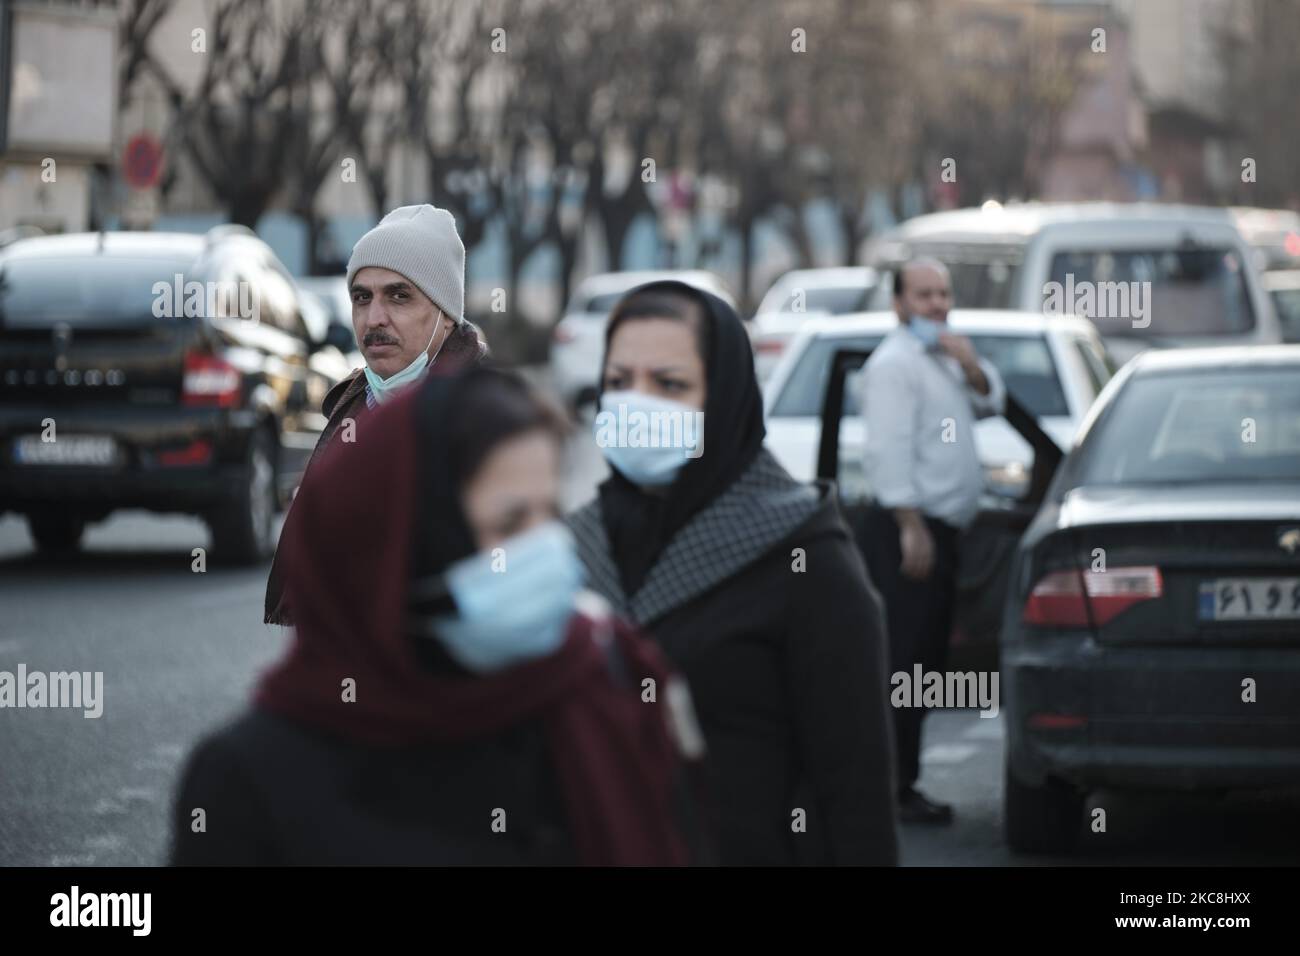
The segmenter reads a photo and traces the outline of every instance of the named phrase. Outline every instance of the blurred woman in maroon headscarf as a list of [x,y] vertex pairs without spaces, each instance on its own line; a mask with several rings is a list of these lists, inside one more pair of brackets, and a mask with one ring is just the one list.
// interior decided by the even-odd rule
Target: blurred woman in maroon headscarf
[[558,420],[514,375],[481,369],[456,377],[430,379],[369,417],[353,443],[334,443],[302,486],[293,507],[301,513],[283,543],[290,553],[288,589],[297,617],[295,638],[285,658],[263,679],[249,713],[199,745],[186,770],[175,806],[174,864],[514,864],[677,865],[706,857],[685,774],[702,749],[684,692],[651,645],[632,634],[595,595],[581,591],[582,573],[568,530],[556,520],[562,433]]

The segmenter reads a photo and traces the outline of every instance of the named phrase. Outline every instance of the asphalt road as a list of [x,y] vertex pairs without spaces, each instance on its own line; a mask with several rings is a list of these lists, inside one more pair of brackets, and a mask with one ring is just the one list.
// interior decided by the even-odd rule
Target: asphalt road
[[[166,859],[170,801],[183,759],[198,737],[238,713],[258,676],[280,653],[287,635],[260,622],[266,569],[191,571],[191,548],[208,546],[206,528],[197,520],[127,512],[89,530],[82,555],[55,564],[35,557],[23,522],[10,515],[0,520],[0,670],[103,671],[104,709],[99,719],[86,719],[79,710],[0,709],[0,865],[152,865]],[[1095,793],[1088,804],[1107,808],[1107,833],[1084,832],[1078,854],[1068,860],[1011,856],[1001,840],[1002,718],[982,719],[975,710],[931,713],[926,726],[922,788],[956,806],[957,820],[948,829],[904,828],[904,862],[912,866],[1044,864],[1296,864],[1300,856],[1300,795],[1214,799]],[[579,445],[565,493],[571,506],[587,495],[603,469],[594,448]]]

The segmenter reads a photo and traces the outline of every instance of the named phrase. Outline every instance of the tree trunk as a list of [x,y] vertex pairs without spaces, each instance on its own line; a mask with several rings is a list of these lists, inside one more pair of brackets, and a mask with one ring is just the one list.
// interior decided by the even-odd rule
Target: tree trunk
[[376,222],[389,212],[387,196],[388,192],[385,172],[381,169],[377,171],[372,171],[366,176],[372,196]]
[[862,226],[860,214],[846,205],[841,205],[839,211],[839,220],[843,242],[841,261],[844,266],[852,266],[857,264],[856,260],[858,247],[865,236],[865,230]]
[[747,313],[752,310],[751,301],[751,291],[753,264],[753,216],[744,215],[739,224],[741,244],[741,271],[740,286],[737,292],[738,302],[743,310]]
[[317,275],[320,268],[319,246],[321,235],[321,224],[319,216],[311,209],[298,213],[306,228],[307,262],[307,275]]
[[584,221],[579,224],[572,236],[556,236],[556,244],[561,264],[559,280],[559,308],[561,313],[568,303],[570,298],[572,287],[572,278],[576,263],[579,243],[583,232]]
[[790,215],[786,232],[795,247],[800,267],[809,268],[814,266],[814,254],[810,237],[801,207],[796,206],[791,208]]
[[254,230],[266,207],[268,197],[260,190],[245,189],[232,192],[228,209],[228,218],[231,223],[242,225]]

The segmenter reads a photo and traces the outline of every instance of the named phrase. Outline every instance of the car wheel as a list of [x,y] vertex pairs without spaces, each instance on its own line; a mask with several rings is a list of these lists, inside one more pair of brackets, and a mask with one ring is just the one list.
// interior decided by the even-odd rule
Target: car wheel
[[1020,782],[1008,766],[1005,771],[1003,796],[1005,832],[1008,844],[1013,851],[1024,853],[1063,853],[1072,850],[1077,841],[1081,823],[1084,795],[1080,790],[1062,781],[1048,778],[1039,787]]
[[208,521],[214,550],[220,559],[235,564],[255,564],[269,559],[274,549],[274,521],[278,500],[276,473],[275,440],[267,430],[259,428],[250,440],[246,463],[240,488],[233,498],[210,515]]
[[76,515],[58,514],[27,515],[28,527],[39,551],[52,554],[65,554],[77,550],[86,524],[84,519]]

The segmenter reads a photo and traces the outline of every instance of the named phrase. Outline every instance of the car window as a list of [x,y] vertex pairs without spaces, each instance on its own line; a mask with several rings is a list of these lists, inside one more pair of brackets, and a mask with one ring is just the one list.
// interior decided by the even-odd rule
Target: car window
[[[772,407],[772,417],[816,417],[820,415],[826,389],[829,381],[831,360],[835,352],[841,350],[873,350],[883,340],[882,335],[855,337],[818,337],[811,340],[801,355]],[[856,388],[845,387],[845,415],[857,414]]]
[[[1021,257],[1008,251],[1004,253],[966,256],[961,250],[948,246],[933,248],[918,245],[915,250],[915,256],[928,256],[943,262],[950,272],[953,308],[1008,309],[1013,307],[1013,290],[1021,268]],[[884,274],[871,297],[868,308],[877,309],[888,309],[892,307],[893,272],[901,264],[893,263],[888,266],[890,273]]]
[[1043,307],[1046,311],[1084,315],[1091,319],[1102,335],[1173,336],[1231,335],[1249,332],[1256,324],[1246,284],[1245,265],[1235,249],[1197,247],[1180,249],[1062,251],[1053,256],[1049,282],[1043,290]]
[[[1057,368],[1044,336],[972,335],[972,342],[977,352],[992,363],[1003,379],[1009,392],[1035,417],[1068,415],[1069,411]],[[825,337],[814,339],[803,352],[772,407],[772,417],[820,416],[823,398],[829,378],[831,357],[835,351],[843,349],[874,349],[884,336],[859,337]],[[844,415],[858,415],[859,387],[845,387]]]
[[953,303],[959,308],[1010,308],[1012,304],[1011,297],[1013,284],[1019,270],[1018,264],[996,260],[991,262],[965,262],[959,261],[947,263],[952,282]]
[[1009,393],[1035,417],[1069,415],[1069,409],[1061,383],[1058,370],[1045,337],[1040,335],[1007,336],[985,335],[973,335],[971,339],[976,351],[997,369]]
[[[12,259],[0,263],[0,329],[44,329],[64,322],[72,328],[120,328],[152,325],[162,319],[183,317],[186,307],[185,287],[191,280],[192,259],[113,256],[62,256]],[[181,275],[180,309],[177,309],[176,275]]]
[[268,260],[260,264],[255,273],[258,283],[256,287],[261,321],[303,341],[309,341],[309,336],[306,327],[299,315],[297,297],[290,280]]
[[1271,295],[1281,326],[1283,341],[1289,343],[1300,343],[1300,288],[1296,289],[1274,290]]
[[[953,283],[953,308],[1015,308],[1014,293],[1015,281],[1021,272],[1021,260],[1013,258],[968,261],[926,251],[918,251],[918,255],[929,255],[945,264]],[[893,265],[890,272],[881,272],[881,279],[867,297],[866,312],[893,309],[893,271],[898,265]]]
[[1255,369],[1243,370],[1212,370],[1135,377],[1126,385],[1111,408],[1088,435],[1066,487],[1089,485],[1300,479],[1300,391],[1295,370]]
[[822,312],[834,315],[848,314],[865,310],[870,288],[838,287],[808,288],[793,286],[780,302],[772,305],[771,311],[786,312]]

